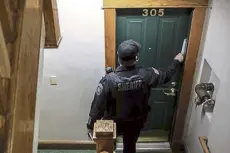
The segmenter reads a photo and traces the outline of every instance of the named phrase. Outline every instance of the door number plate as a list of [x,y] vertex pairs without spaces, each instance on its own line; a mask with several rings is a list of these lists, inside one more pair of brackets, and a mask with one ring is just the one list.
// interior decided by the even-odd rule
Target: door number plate
[[164,9],[143,9],[142,12],[142,16],[164,16],[165,12],[164,14]]

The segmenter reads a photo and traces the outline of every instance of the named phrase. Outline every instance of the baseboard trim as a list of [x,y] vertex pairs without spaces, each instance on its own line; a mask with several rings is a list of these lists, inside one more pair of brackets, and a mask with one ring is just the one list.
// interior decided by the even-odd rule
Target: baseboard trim
[[89,150],[94,150],[96,149],[96,145],[95,142],[91,141],[81,141],[65,140],[66,141],[60,140],[61,141],[57,140],[39,140],[38,147],[38,149],[44,149],[48,150],[52,149],[69,150],[82,150],[80,149]]

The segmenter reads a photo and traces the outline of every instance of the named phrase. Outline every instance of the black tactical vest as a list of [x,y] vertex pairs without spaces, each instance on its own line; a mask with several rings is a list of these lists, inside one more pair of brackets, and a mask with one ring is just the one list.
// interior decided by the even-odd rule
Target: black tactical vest
[[112,118],[116,120],[120,120],[125,121],[137,119],[142,117],[146,117],[149,108],[148,105],[148,101],[150,90],[147,83],[145,80],[144,75],[140,74],[138,69],[130,69],[132,70],[118,71],[113,72],[115,73],[110,73],[109,76],[110,84],[109,82],[110,94],[110,98],[109,102],[111,105],[109,113]]

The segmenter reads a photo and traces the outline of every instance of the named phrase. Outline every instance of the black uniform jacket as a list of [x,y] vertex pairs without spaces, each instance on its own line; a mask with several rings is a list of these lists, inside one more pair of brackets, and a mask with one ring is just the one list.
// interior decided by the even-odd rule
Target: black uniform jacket
[[115,71],[116,72],[112,72],[104,76],[100,81],[95,93],[94,98],[92,102],[87,125],[87,129],[93,129],[93,125],[96,120],[104,118],[112,119],[117,120],[130,120],[135,119],[141,116],[145,116],[148,114],[149,108],[148,102],[151,88],[164,84],[170,81],[175,73],[180,64],[178,60],[173,60],[172,64],[165,70],[158,70],[152,67],[150,68],[144,68],[136,66],[130,67],[119,66]]

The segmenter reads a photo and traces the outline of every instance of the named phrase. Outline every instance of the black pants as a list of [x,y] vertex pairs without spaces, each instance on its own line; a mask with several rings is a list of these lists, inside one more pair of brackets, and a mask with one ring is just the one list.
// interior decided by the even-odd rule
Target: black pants
[[118,134],[122,135],[123,141],[123,146],[124,148],[123,153],[136,153],[136,143],[139,137],[141,129],[143,128],[144,121],[141,119],[142,120],[137,120],[125,122],[117,122]]

